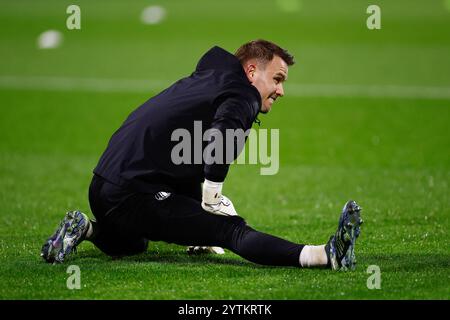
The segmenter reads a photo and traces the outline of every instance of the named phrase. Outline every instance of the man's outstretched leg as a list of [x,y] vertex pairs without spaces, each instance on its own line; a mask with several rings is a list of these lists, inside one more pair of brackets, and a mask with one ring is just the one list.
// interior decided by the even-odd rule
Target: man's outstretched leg
[[[360,219],[359,214],[360,209],[354,201],[348,201],[341,215],[338,230],[327,245],[313,246],[293,243],[275,236],[256,231],[246,224],[245,220],[238,216],[230,217],[208,213],[202,210],[198,202],[192,199],[177,195],[173,195],[167,199],[161,202],[161,207],[158,211],[159,223],[158,233],[149,234],[150,240],[161,241],[183,245],[194,243],[205,246],[219,246],[230,250],[248,260],[259,264],[279,266],[322,267],[328,266],[336,269],[351,264],[349,253],[355,242],[357,236],[347,237],[348,233],[359,234]],[[342,250],[337,248],[343,245]]]
[[[247,226],[245,232],[249,233],[241,241],[249,242],[250,241],[256,242],[261,251],[256,255],[263,258],[259,261],[253,261],[261,264],[290,265],[305,267],[330,267],[334,270],[339,270],[354,269],[356,265],[356,259],[354,251],[356,240],[360,233],[360,226],[363,222],[360,216],[360,212],[361,208],[353,200],[346,202],[340,217],[337,231],[330,239],[326,245],[312,246],[314,245],[297,245],[282,239],[255,231]],[[267,261],[265,258],[267,247],[272,251],[272,257]],[[258,251],[255,248],[255,244],[248,244],[253,254]],[[297,249],[296,245],[301,247],[299,254],[295,253]],[[291,252],[293,257],[285,260],[284,256],[289,257]],[[279,258],[277,252],[284,253]]]

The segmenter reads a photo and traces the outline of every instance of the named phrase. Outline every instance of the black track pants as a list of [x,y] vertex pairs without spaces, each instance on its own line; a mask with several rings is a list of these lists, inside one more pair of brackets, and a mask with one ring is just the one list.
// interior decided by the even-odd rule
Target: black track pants
[[96,219],[96,235],[93,242],[98,248],[108,255],[115,256],[133,255],[145,251],[148,245],[148,241],[162,241],[182,245],[219,246],[230,250],[242,257],[257,264],[280,266],[299,266],[299,257],[303,245],[293,243],[274,236],[256,231],[247,225],[244,219],[238,216],[232,217],[212,214],[204,211],[199,200],[195,197],[189,196],[175,192],[167,193],[134,193],[118,187],[98,177],[94,176],[89,192],[89,198],[92,211]]

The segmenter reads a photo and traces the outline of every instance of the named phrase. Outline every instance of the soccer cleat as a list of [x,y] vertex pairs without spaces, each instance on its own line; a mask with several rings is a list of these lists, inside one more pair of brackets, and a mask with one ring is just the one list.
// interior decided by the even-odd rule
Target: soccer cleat
[[89,219],[85,214],[79,211],[68,211],[59,225],[54,234],[47,239],[41,250],[41,256],[46,261],[50,263],[60,263],[64,262],[65,257],[72,252],[76,252],[76,246],[83,240],[89,225]]
[[355,269],[356,265],[356,258],[354,250],[356,241],[360,233],[360,227],[363,222],[362,218],[360,216],[361,207],[354,201],[350,199],[345,205],[339,220],[338,228],[335,234],[331,236],[325,248],[332,268],[334,270],[340,270]]

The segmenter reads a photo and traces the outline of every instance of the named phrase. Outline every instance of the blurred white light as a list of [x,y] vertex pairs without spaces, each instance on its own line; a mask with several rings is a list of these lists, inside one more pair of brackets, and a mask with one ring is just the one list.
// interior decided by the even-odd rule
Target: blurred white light
[[166,11],[163,7],[156,5],[152,6],[150,6],[146,8],[142,11],[141,17],[141,21],[145,24],[157,24],[161,22],[166,16]]
[[58,47],[61,45],[63,37],[61,33],[61,32],[54,30],[49,30],[40,34],[38,38],[38,47],[41,49],[53,49]]
[[285,12],[290,12],[288,13],[300,11],[302,5],[301,0],[276,0],[276,3],[279,8],[280,9]]

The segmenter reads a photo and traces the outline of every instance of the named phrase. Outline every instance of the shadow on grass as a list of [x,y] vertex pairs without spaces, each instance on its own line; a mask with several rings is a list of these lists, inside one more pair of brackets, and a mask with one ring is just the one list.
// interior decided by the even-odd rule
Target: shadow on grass
[[[220,265],[226,265],[250,268],[264,269],[279,268],[281,267],[261,265],[247,261],[239,257],[230,251],[226,251],[225,255],[205,254],[201,254],[189,255],[181,249],[179,252],[167,251],[159,251],[150,250],[141,254],[123,257],[111,257],[106,255],[99,250],[95,249],[89,249],[70,257],[73,262],[76,259],[86,260],[93,259],[97,260],[101,258],[101,261],[106,263],[114,261],[118,261],[136,263],[150,263],[175,264]],[[232,255],[237,258],[227,258]]]
[[382,270],[387,271],[415,272],[434,271],[441,269],[450,270],[450,254],[437,254],[425,253],[421,254],[413,253],[410,254],[406,253],[396,253],[394,254],[367,254],[359,256],[359,262],[369,265],[378,265]]
[[[281,268],[274,266],[267,266],[249,262],[229,251],[224,255],[205,254],[189,255],[181,248],[179,250],[154,250],[150,249],[142,254],[117,258],[113,258],[106,255],[96,248],[91,248],[70,256],[71,261],[79,260],[87,262],[92,261],[104,263],[109,263],[113,261],[120,261],[126,263],[154,263],[169,264],[222,265],[226,265],[250,268],[264,269]],[[385,254],[362,254],[358,256],[358,269],[365,268],[370,265],[378,265],[383,271],[402,272],[438,272],[450,269],[450,254],[414,253],[399,253],[391,254],[387,253]],[[328,271],[326,269],[313,269],[318,270]]]

